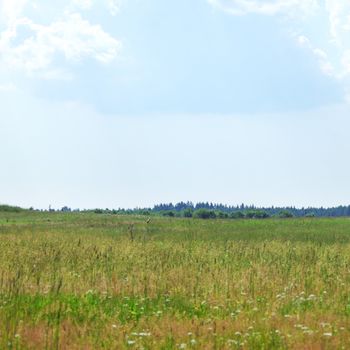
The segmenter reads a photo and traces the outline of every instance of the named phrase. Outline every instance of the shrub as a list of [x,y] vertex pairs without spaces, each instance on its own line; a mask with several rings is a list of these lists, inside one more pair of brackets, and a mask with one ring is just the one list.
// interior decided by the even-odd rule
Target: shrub
[[245,216],[243,212],[239,211],[235,212],[230,213],[230,218],[235,219],[243,219]]
[[279,212],[278,217],[281,218],[291,218],[295,216],[290,212],[286,210],[282,210],[284,211]]
[[184,210],[183,213],[183,217],[187,218],[191,218],[193,215],[193,209],[189,208],[188,208]]
[[164,216],[171,217],[175,217],[175,213],[174,212],[169,210],[170,211],[163,211],[162,214]]
[[214,219],[216,218],[216,214],[215,211],[211,210],[203,209],[199,209],[195,211],[193,215],[195,218],[206,219]]
[[0,205],[0,212],[20,212],[24,210],[25,209],[23,209],[19,207],[12,206],[6,205]]
[[268,218],[269,216],[265,211],[259,210],[255,210],[251,211],[248,211],[246,214],[246,216],[247,218],[262,219]]
[[223,219],[228,218],[229,214],[228,216],[228,213],[222,211],[218,211],[216,214],[217,218]]

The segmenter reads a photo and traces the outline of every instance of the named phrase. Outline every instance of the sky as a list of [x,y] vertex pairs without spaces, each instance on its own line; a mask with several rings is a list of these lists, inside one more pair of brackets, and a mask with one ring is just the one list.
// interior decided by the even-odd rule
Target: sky
[[330,206],[350,204],[350,136],[350,1],[344,0],[187,0],[169,1],[147,0],[0,0],[0,203],[39,208],[53,207],[92,208],[147,207],[159,203],[186,201],[208,201],[234,205],[242,203],[264,206]]

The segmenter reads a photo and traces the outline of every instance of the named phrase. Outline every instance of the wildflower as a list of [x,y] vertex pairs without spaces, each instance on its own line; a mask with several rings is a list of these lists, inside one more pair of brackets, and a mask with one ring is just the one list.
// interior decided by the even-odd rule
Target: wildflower
[[138,335],[141,337],[148,337],[152,334],[149,332],[140,332]]
[[295,328],[299,328],[302,329],[303,327],[303,325],[299,324],[294,325]]
[[117,325],[113,324],[112,327],[113,328],[117,328]]
[[194,345],[195,344],[198,342],[194,339],[191,339],[190,343]]
[[127,343],[129,345],[134,345],[136,342],[133,340],[128,340]]
[[326,332],[328,333],[324,333],[322,334],[326,337],[332,337],[332,333],[330,332]]
[[188,346],[184,343],[181,343],[179,346],[180,349],[184,349]]

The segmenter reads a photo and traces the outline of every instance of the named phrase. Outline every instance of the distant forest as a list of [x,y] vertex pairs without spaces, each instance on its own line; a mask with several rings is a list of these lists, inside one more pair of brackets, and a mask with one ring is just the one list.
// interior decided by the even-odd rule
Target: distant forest
[[[290,207],[257,207],[253,205],[247,205],[243,204],[234,206],[204,202],[200,202],[195,204],[191,202],[180,202],[175,204],[171,203],[164,204],[156,204],[153,208],[115,209],[103,209],[99,208],[91,210],[83,210],[77,209],[73,210],[66,206],[58,210],[52,209],[46,210],[52,212],[92,212],[98,214],[141,215],[150,216],[154,215],[172,217],[193,217],[205,219],[224,218],[238,219],[248,218],[263,219],[271,217],[289,218],[294,217],[350,217],[350,205],[346,206],[339,206],[330,208],[318,207],[297,208],[292,206]],[[5,205],[0,205],[0,212],[19,212],[26,211],[26,209]],[[30,208],[29,211],[46,211]]]
[[147,215],[159,215],[173,217],[195,217],[207,219],[208,218],[230,218],[234,219],[245,218],[253,218],[262,219],[272,217],[290,218],[291,217],[343,217],[350,216],[350,206],[340,206],[331,208],[315,207],[302,208],[290,207],[257,207],[253,205],[247,205],[243,204],[234,206],[205,202],[200,202],[195,204],[191,202],[180,202],[175,204],[171,203],[164,204],[158,204],[151,208],[121,209],[116,210],[102,209],[95,209],[96,213],[132,214]]
[[350,205],[346,206],[340,206],[331,208],[315,207],[302,208],[290,207],[257,207],[253,205],[247,205],[243,204],[235,206],[230,206],[223,204],[218,204],[205,202],[201,202],[194,204],[191,202],[180,202],[174,205],[172,203],[155,205],[152,210],[156,212],[169,211],[173,211],[180,212],[187,209],[194,210],[204,209],[231,214],[240,212],[245,214],[258,211],[264,212],[270,216],[274,216],[288,212],[293,216],[298,217],[310,216],[325,217],[333,217],[350,216]]

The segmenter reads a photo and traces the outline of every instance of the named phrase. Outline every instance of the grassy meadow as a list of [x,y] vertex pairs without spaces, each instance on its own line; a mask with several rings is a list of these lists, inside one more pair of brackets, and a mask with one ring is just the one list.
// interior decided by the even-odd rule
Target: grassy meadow
[[205,220],[154,217],[147,223],[147,217],[68,213],[21,212],[17,213],[0,213],[0,349],[350,349],[350,219],[321,219]]

